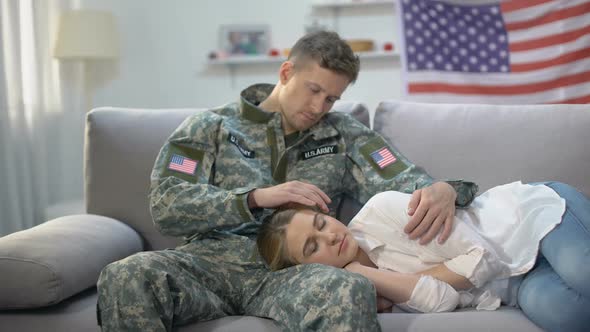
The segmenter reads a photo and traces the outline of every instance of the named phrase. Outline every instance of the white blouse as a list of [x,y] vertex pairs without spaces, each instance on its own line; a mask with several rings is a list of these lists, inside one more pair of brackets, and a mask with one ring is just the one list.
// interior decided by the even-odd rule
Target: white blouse
[[[493,188],[478,196],[467,209],[457,209],[451,235],[444,244],[439,244],[436,239],[423,246],[414,240],[410,240],[403,230],[410,218],[407,213],[407,208],[412,195],[391,191],[380,193],[370,199],[349,224],[349,228],[361,247],[377,267],[407,273],[416,273],[442,263],[452,271],[469,279],[475,287],[466,292],[461,292],[460,306],[474,306],[481,310],[493,310],[500,306],[500,302],[513,306],[517,305],[516,300],[517,290],[523,274],[531,270],[535,263],[541,239],[559,223],[565,210],[565,200],[547,186],[523,184],[519,181]],[[436,288],[435,283],[420,283],[424,287],[429,284]],[[427,296],[428,292],[421,290],[420,294]]]

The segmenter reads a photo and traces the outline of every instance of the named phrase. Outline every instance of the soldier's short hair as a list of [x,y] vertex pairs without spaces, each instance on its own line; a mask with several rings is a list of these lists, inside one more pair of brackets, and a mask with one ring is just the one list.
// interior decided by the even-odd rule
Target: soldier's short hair
[[348,44],[335,32],[321,30],[307,34],[299,39],[292,48],[287,59],[294,62],[295,68],[305,65],[306,61],[312,60],[319,64],[321,67],[335,72],[344,75],[349,78],[350,83],[354,83],[357,79],[360,68],[360,62],[358,57],[352,50]]

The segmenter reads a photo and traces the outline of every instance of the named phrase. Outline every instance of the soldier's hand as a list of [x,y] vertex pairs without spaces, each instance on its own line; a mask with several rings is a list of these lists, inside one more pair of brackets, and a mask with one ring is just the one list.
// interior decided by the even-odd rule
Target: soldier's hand
[[316,186],[311,184],[299,181],[292,181],[270,187],[256,189],[249,194],[248,199],[249,208],[275,208],[289,204],[299,204],[312,207],[317,206],[325,213],[329,212],[327,204],[331,203],[331,199],[320,189]]
[[438,239],[438,243],[444,243],[450,235],[453,225],[455,209],[455,201],[457,194],[452,186],[444,182],[437,182],[430,186],[415,191],[412,195],[408,208],[408,213],[411,217],[407,225],[405,226],[404,231],[409,234],[410,239],[415,239],[420,238],[420,244],[424,245],[428,243],[443,229]]

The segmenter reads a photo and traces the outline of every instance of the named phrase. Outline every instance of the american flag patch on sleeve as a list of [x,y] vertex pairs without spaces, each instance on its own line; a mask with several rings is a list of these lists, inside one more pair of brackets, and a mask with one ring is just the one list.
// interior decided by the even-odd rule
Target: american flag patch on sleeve
[[197,167],[198,161],[185,157],[176,154],[172,154],[170,161],[168,165],[168,169],[172,170],[191,175],[194,175]]
[[395,157],[392,153],[387,147],[383,147],[371,153],[370,155],[374,162],[382,169],[386,167],[391,164],[395,163],[397,159]]

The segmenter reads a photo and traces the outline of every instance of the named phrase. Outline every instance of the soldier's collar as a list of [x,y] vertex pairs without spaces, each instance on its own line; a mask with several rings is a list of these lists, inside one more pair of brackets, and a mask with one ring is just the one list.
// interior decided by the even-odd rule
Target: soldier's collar
[[339,133],[334,126],[330,120],[330,113],[324,115],[322,119],[315,125],[309,129],[315,140],[319,140],[332,137],[339,135]]
[[310,135],[316,141],[337,136],[339,135],[339,131],[335,127],[330,120],[330,115],[326,114],[317,124],[310,128],[300,133],[299,137]]
[[267,123],[276,113],[265,111],[257,106],[268,97],[275,86],[271,84],[255,84],[243,90],[240,95],[241,99],[240,104],[240,111],[243,117],[246,119],[256,123]]
[[[267,123],[278,113],[272,112],[268,112],[258,107],[258,105],[268,97],[274,88],[274,85],[261,83],[253,85],[245,89],[241,93],[240,112],[245,119],[258,123]],[[339,133],[332,124],[329,119],[330,115],[326,114],[317,124],[303,133],[304,134],[311,133],[316,140],[337,136]],[[280,126],[280,116],[276,116],[276,125]]]

